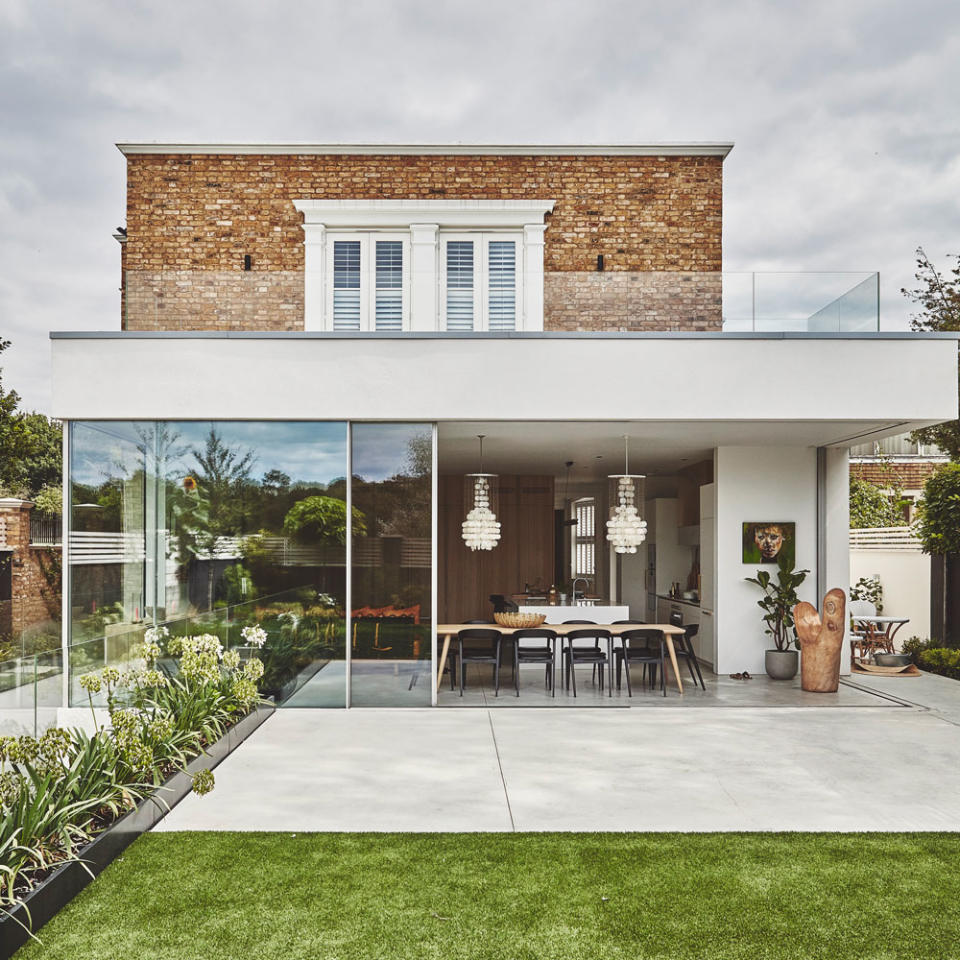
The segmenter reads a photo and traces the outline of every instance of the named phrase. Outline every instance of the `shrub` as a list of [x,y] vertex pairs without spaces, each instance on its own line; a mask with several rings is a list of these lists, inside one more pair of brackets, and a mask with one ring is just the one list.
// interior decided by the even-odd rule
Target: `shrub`
[[850,527],[854,529],[898,526],[904,522],[902,515],[898,510],[897,501],[876,484],[856,477],[851,477],[849,495]]
[[960,649],[944,648],[932,648],[924,650],[919,653],[919,664],[922,669],[955,679],[960,679]]
[[922,652],[931,648],[931,641],[928,639],[923,639],[918,636],[912,636],[902,643],[900,652],[910,655],[913,664],[919,666],[919,657]]
[[938,555],[951,555],[960,554],[960,463],[948,463],[937,469],[927,480],[924,487],[924,495],[917,508],[918,520],[917,532],[926,553]]

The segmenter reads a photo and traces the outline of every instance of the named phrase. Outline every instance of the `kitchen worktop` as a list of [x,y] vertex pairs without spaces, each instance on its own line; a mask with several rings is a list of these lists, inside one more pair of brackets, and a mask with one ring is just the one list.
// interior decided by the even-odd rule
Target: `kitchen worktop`
[[701,606],[699,600],[695,600],[685,599],[681,597],[674,597],[667,594],[657,594],[657,598],[695,607]]
[[585,604],[568,605],[526,604],[520,604],[520,612],[542,614],[547,617],[546,623],[562,623],[569,620],[580,619],[592,620],[597,623],[611,623],[617,620],[626,620],[630,618],[629,606],[623,605],[614,605],[606,602],[596,603],[589,601]]

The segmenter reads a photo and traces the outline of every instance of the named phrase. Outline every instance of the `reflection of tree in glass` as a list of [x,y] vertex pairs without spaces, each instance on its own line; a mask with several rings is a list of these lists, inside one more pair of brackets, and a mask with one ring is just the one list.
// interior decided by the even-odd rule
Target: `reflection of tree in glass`
[[234,536],[242,534],[248,527],[246,521],[253,505],[249,496],[251,484],[250,475],[257,458],[252,450],[231,450],[223,441],[215,426],[211,426],[203,449],[192,448],[191,452],[196,462],[195,471],[197,479],[209,500],[209,516],[210,528],[216,536]]
[[[308,543],[318,542],[344,545],[346,541],[346,504],[341,500],[326,496],[311,496],[299,501],[293,505],[286,515],[283,526],[285,532],[301,542]],[[366,521],[362,512],[353,508],[353,534],[362,537],[366,532]]]

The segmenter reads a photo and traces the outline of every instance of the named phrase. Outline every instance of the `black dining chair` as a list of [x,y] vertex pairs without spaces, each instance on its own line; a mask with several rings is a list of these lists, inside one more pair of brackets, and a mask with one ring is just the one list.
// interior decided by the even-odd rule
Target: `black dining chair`
[[697,658],[692,645],[692,637],[698,633],[699,625],[695,624],[684,625],[682,614],[678,611],[674,611],[670,617],[671,625],[684,627],[684,635],[674,635],[674,651],[676,658],[685,660],[695,686],[699,680],[701,686],[705,691],[705,686]]
[[[595,621],[584,619],[575,619],[571,620],[563,621],[563,625],[593,625],[597,623]],[[591,682],[595,682],[596,676],[596,666],[593,666],[591,677]]]
[[651,687],[656,682],[658,668],[661,688],[665,697],[664,637],[662,632],[658,630],[637,628],[620,634],[621,644],[615,651],[616,667],[616,681],[618,692],[621,688],[622,673],[625,668],[628,696],[632,697],[631,664],[643,664],[643,683],[649,675]]
[[698,660],[692,644],[692,638],[698,634],[699,624],[686,624],[683,636],[674,638],[675,651],[676,657],[685,659],[695,686],[698,680],[701,688],[705,690],[705,686]]
[[[462,697],[465,683],[466,667],[469,663],[484,664],[491,664],[494,669],[495,697],[499,694],[502,635],[499,631],[479,628],[460,630],[457,635],[458,643],[457,657],[458,661],[459,690]],[[465,650],[465,641],[469,644]]]
[[[444,673],[449,673],[450,677],[450,685],[451,691],[456,690],[456,664],[458,660],[458,649],[455,649],[451,646],[449,650],[446,663],[444,667]],[[467,619],[464,623],[471,625],[493,625],[496,621],[481,619]]]
[[[555,696],[555,645],[558,635],[554,630],[543,628],[527,628],[518,630],[513,634],[514,648],[514,670],[516,694],[519,697],[519,667],[524,664],[543,664],[546,668],[545,683],[552,696]],[[531,641],[542,641],[537,644]]]
[[[573,696],[577,697],[575,668],[579,664],[590,664],[598,677],[601,693],[604,687],[604,671],[609,661],[607,653],[600,645],[602,640],[608,645],[613,635],[605,628],[594,627],[570,631],[565,635],[566,645],[564,650],[565,688],[569,690],[572,680]],[[594,639],[594,646],[577,647],[574,641]]]

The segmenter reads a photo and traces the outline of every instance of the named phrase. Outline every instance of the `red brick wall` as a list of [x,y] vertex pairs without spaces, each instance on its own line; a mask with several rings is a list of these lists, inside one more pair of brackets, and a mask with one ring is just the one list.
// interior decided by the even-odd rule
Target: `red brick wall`
[[33,505],[20,500],[17,505],[0,505],[0,556],[11,565],[11,588],[12,600],[0,618],[0,641],[19,637],[23,630],[48,620],[58,620],[60,616],[60,548],[30,547],[30,512]]
[[871,482],[883,487],[890,487],[896,481],[903,490],[922,489],[927,478],[942,464],[938,462],[924,461],[906,463],[902,462],[873,461],[864,463],[850,463],[851,476]]
[[[127,240],[123,246],[122,265],[129,279],[124,325],[127,329],[249,329],[294,330],[303,328],[303,231],[293,200],[306,198],[397,199],[555,199],[545,236],[546,329],[707,329],[721,325],[717,280],[708,280],[702,293],[689,283],[676,298],[655,290],[648,309],[639,309],[608,276],[621,271],[709,273],[721,270],[722,158],[716,157],[161,155],[136,154],[128,158]],[[604,254],[607,274],[594,283],[599,253]],[[243,256],[252,256],[253,271],[242,272]],[[579,280],[550,275],[577,271]],[[162,277],[179,270],[179,283]]]

